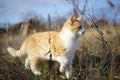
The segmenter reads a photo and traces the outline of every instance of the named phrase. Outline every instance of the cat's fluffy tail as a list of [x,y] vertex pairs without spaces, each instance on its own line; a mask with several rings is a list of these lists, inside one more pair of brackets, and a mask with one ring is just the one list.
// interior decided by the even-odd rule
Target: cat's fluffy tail
[[14,48],[10,47],[7,48],[7,50],[11,56],[12,55],[14,57],[20,57],[24,55],[25,55],[25,50],[23,45],[20,50],[15,50]]

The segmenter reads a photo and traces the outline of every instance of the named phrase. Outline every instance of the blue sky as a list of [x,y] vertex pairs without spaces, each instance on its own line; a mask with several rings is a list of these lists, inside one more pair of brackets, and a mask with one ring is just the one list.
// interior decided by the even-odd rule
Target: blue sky
[[[57,13],[60,16],[64,16],[72,12],[73,8],[71,4],[65,0],[0,0],[0,23],[3,23],[7,22],[12,23],[16,23],[20,22],[25,19],[27,14],[30,13],[37,14],[39,16],[43,16],[41,17],[46,18],[48,14],[53,15],[51,16],[56,16]],[[88,0],[87,13],[93,13],[93,11],[95,15],[99,17],[102,13],[107,13],[107,16],[106,16],[108,19],[112,17],[115,12],[115,9],[110,8],[110,7],[107,2],[107,0]],[[118,0],[112,0],[112,1],[116,6],[114,7],[118,7],[119,4],[120,6],[120,1]],[[79,6],[81,10],[84,4],[84,0],[79,0]],[[120,19],[120,13],[117,18]],[[32,17],[32,15],[29,15],[29,17]]]

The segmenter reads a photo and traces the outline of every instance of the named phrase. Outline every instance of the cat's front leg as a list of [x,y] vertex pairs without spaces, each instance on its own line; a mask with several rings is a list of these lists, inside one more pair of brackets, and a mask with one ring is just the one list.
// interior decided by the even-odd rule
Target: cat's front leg
[[61,63],[59,69],[60,72],[63,73],[65,72],[66,78],[69,79],[72,75],[72,62],[66,64],[65,63]]
[[65,72],[65,65],[66,67],[65,63],[60,63],[59,71],[62,73]]
[[65,69],[65,74],[67,78],[67,79],[71,78],[72,74],[72,64],[71,63],[67,65]]

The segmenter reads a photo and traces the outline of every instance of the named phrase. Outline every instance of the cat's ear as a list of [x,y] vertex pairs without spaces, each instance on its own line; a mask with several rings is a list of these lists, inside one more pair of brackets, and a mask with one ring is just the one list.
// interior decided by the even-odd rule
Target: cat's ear
[[78,17],[77,20],[82,21],[83,15],[82,15]]
[[72,25],[73,24],[75,20],[77,15],[74,13],[69,17],[68,22]]

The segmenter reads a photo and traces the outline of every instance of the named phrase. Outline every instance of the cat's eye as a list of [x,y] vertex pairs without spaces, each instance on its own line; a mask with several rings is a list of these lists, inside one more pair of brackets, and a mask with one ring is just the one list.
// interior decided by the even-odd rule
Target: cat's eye
[[79,26],[78,28],[79,30],[82,29],[82,26]]

